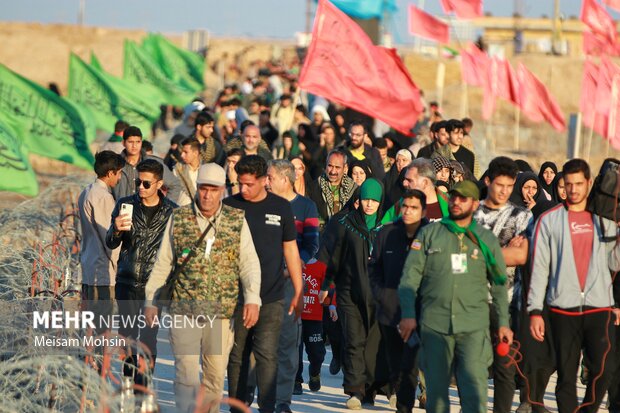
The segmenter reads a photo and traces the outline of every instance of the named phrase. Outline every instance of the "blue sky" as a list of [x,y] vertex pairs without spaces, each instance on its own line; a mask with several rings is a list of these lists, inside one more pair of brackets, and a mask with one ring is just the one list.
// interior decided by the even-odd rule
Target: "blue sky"
[[[216,35],[254,37],[293,38],[295,32],[303,31],[305,27],[306,0],[90,0],[86,0],[85,24],[91,26],[115,27],[129,29],[140,29],[168,33],[180,33],[189,29],[206,29]],[[46,23],[76,23],[80,0],[0,0],[0,21],[22,21]],[[400,43],[408,43],[413,40],[407,33],[407,20],[406,13],[408,4],[418,4],[418,0],[396,0],[399,10],[389,24],[396,32],[393,37]],[[551,16],[553,11],[553,0],[520,0],[526,16],[539,17],[544,14]],[[516,0],[484,0],[484,11],[498,15],[512,15]],[[579,15],[581,0],[561,0],[561,12],[566,16]],[[438,0],[424,0],[426,11],[435,14],[443,14]],[[613,18],[618,18],[618,14],[612,13]],[[314,2],[311,8],[314,12],[315,6]]]

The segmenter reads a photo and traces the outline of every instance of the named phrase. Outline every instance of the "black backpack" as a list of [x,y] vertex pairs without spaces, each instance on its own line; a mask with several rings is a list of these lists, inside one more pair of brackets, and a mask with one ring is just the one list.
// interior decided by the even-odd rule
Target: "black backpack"
[[620,208],[618,204],[620,188],[620,161],[613,158],[608,158],[603,163],[598,175],[595,179],[593,186],[588,198],[587,210],[593,213],[616,222],[620,222]]

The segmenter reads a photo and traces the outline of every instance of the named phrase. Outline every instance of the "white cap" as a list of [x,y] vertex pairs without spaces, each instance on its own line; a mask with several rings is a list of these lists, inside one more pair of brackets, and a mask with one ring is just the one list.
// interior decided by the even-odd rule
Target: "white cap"
[[199,169],[197,179],[197,185],[203,184],[221,187],[226,185],[226,175],[225,171],[222,167],[215,163],[209,163],[202,165]]

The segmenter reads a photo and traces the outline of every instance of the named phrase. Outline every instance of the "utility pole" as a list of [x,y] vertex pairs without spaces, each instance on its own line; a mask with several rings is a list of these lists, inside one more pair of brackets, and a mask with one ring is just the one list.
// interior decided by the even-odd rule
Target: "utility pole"
[[312,7],[312,0],[307,0],[306,3],[306,20],[305,31],[308,35],[311,31],[312,11],[311,9]]
[[77,24],[81,26],[84,24],[85,6],[85,0],[79,0],[79,4],[78,19]]
[[561,40],[561,32],[560,9],[560,0],[554,0],[553,22],[552,41],[552,52],[555,56],[561,54],[560,42]]

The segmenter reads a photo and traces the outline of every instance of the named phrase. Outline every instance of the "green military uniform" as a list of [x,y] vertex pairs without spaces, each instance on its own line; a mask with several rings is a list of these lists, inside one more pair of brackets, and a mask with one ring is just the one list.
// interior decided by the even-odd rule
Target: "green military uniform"
[[[399,294],[403,318],[417,318],[420,326],[422,361],[427,383],[427,410],[431,412],[449,412],[448,390],[452,371],[456,373],[463,413],[487,411],[487,369],[492,361],[492,347],[489,336],[490,318],[488,301],[489,285],[493,303],[493,310],[497,312],[500,326],[508,326],[508,300],[506,286],[495,283],[487,268],[486,261],[480,248],[465,234],[454,233],[444,224],[437,222],[423,228],[413,242],[404,267],[399,289]],[[475,225],[473,230],[494,256],[497,262],[497,267],[505,275],[505,265],[498,240],[489,230]],[[416,300],[419,301],[420,314],[416,313]]]

